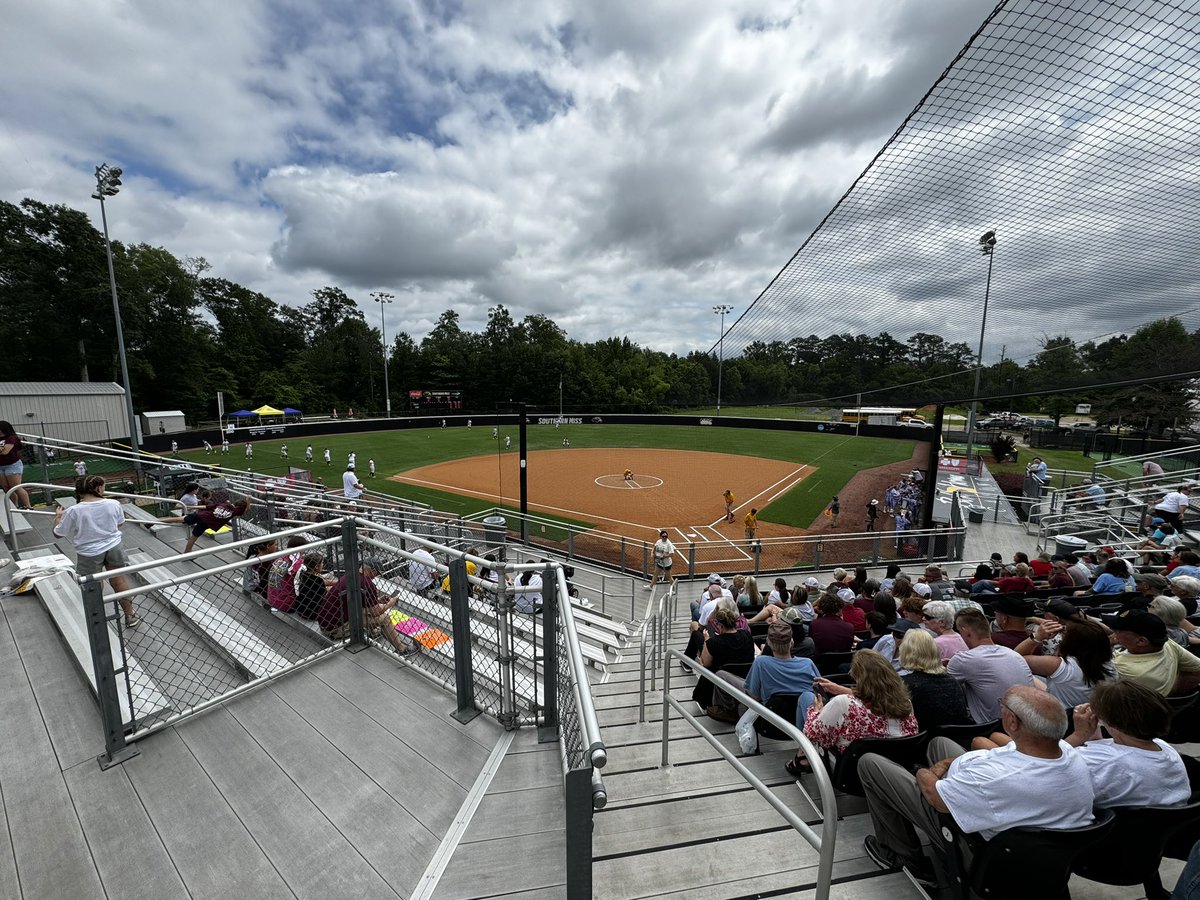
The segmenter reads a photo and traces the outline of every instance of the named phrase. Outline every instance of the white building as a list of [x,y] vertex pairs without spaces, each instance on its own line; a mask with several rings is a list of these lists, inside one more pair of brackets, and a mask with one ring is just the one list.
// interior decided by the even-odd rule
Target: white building
[[145,412],[141,414],[141,428],[142,434],[150,435],[178,433],[186,430],[185,414],[179,410],[163,411]]
[[123,388],[114,382],[0,382],[0,419],[9,421],[18,433],[82,442],[98,442],[127,439],[129,428],[126,414]]

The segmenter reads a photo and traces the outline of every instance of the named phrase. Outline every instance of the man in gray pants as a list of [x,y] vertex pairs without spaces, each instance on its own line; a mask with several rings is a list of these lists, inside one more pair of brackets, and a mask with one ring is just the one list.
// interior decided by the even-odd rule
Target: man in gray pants
[[1029,826],[1051,829],[1071,829],[1091,824],[1094,795],[1086,763],[1063,738],[1067,717],[1059,700],[1029,685],[1010,688],[1001,701],[1003,727],[1014,742],[995,749],[965,752],[961,746],[944,737],[934,738],[929,744],[929,765],[915,774],[877,754],[863,755],[858,767],[875,833],[864,838],[864,848],[873,861],[884,870],[905,865],[919,882],[936,885],[934,869],[923,855],[918,830],[927,836],[940,857],[949,849],[937,816],[949,813],[963,832],[987,840],[1012,827]]

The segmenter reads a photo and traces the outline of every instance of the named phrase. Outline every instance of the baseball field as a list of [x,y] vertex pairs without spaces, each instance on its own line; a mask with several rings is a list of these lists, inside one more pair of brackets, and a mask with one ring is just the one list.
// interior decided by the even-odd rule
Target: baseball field
[[[681,533],[715,530],[727,537],[741,536],[742,517],[752,506],[759,509],[760,536],[794,534],[811,526],[829,500],[859,473],[908,461],[914,453],[914,442],[843,435],[697,426],[529,425],[528,483],[531,512],[584,523],[640,539],[664,526]],[[312,440],[314,463],[305,463],[306,439],[253,441],[254,459],[245,459],[243,441],[233,440],[228,456],[184,446],[179,458],[272,474],[284,474],[290,466],[309,468],[331,488],[339,487],[349,452],[356,452],[358,476],[370,489],[427,503],[439,510],[464,515],[496,506],[516,508],[519,496],[518,427],[500,427],[494,437],[492,426],[453,427],[331,435]],[[735,523],[725,523],[722,493],[728,487],[735,495]],[[369,459],[375,459],[377,477],[368,477]],[[330,449],[331,464],[323,463],[324,449]],[[279,450],[285,443],[289,453],[285,460]]]

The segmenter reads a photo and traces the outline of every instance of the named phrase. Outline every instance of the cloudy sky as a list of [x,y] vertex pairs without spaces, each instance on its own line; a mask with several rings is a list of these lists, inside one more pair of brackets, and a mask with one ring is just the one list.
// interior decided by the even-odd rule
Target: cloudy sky
[[583,341],[621,334],[643,344],[676,352],[711,345],[717,330],[714,302],[744,310],[853,180],[991,9],[991,0],[557,0],[355,0],[249,0],[217,5],[165,0],[17,0],[0,34],[6,76],[0,84],[0,197],[13,203],[27,196],[98,212],[89,197],[95,164],[105,161],[125,168],[124,189],[108,206],[113,237],[207,258],[214,272],[297,306],[317,287],[335,283],[367,306],[372,289],[396,293],[387,324],[421,338],[444,308],[455,307],[468,327],[480,327],[489,307],[502,302],[516,317],[543,312]]

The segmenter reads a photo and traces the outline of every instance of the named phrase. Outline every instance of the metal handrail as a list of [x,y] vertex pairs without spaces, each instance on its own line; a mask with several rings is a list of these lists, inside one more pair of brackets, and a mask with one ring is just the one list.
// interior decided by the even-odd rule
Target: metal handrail
[[[651,595],[647,603],[647,610],[642,622],[640,638],[639,711],[639,724],[645,723],[646,687],[646,672],[651,671],[651,691],[656,690],[657,680],[657,669],[662,647],[661,635],[667,629],[666,612],[669,606],[673,609],[674,603],[668,604],[668,598],[674,598],[678,582],[672,579],[668,589],[658,596],[656,610],[654,584],[651,584]],[[647,645],[651,632],[653,632],[653,643],[648,660]]]
[[1186,445],[1161,451],[1157,451],[1115,458],[1105,461],[1096,462],[1093,466],[1093,472],[1103,467],[1113,467],[1132,462],[1141,462],[1163,458],[1168,458],[1197,452],[1197,445]]
[[[669,710],[673,708],[732,766],[738,774],[768,802],[819,855],[817,880],[813,900],[828,900],[831,885],[838,817],[835,792],[819,751],[793,721],[787,721],[743,691],[737,689],[679,651],[671,650],[665,654],[663,666],[662,768],[669,768],[670,719]],[[733,753],[702,725],[701,721],[670,695],[670,676],[672,661],[676,659],[721,690],[730,695],[796,741],[806,757],[814,762],[812,769],[821,799],[822,831],[820,835],[790,808]]]
[[[59,485],[34,482],[25,482],[4,491],[2,504],[5,528],[14,556],[19,556],[19,538],[13,527],[11,504],[11,496],[16,491],[33,489],[66,493],[74,493],[74,486]],[[164,498],[151,495],[131,494],[105,490],[105,498],[128,498],[132,500],[150,500],[182,507],[182,503],[177,498]],[[48,510],[28,509],[21,511],[26,515],[31,514],[39,516],[56,514]]]
[[591,765],[598,770],[607,764],[607,751],[602,738],[583,658],[579,650],[579,643],[563,570],[561,564],[551,564],[556,568],[559,596],[564,602],[559,603],[557,609],[566,638],[565,644],[573,680],[575,684],[577,707]]

